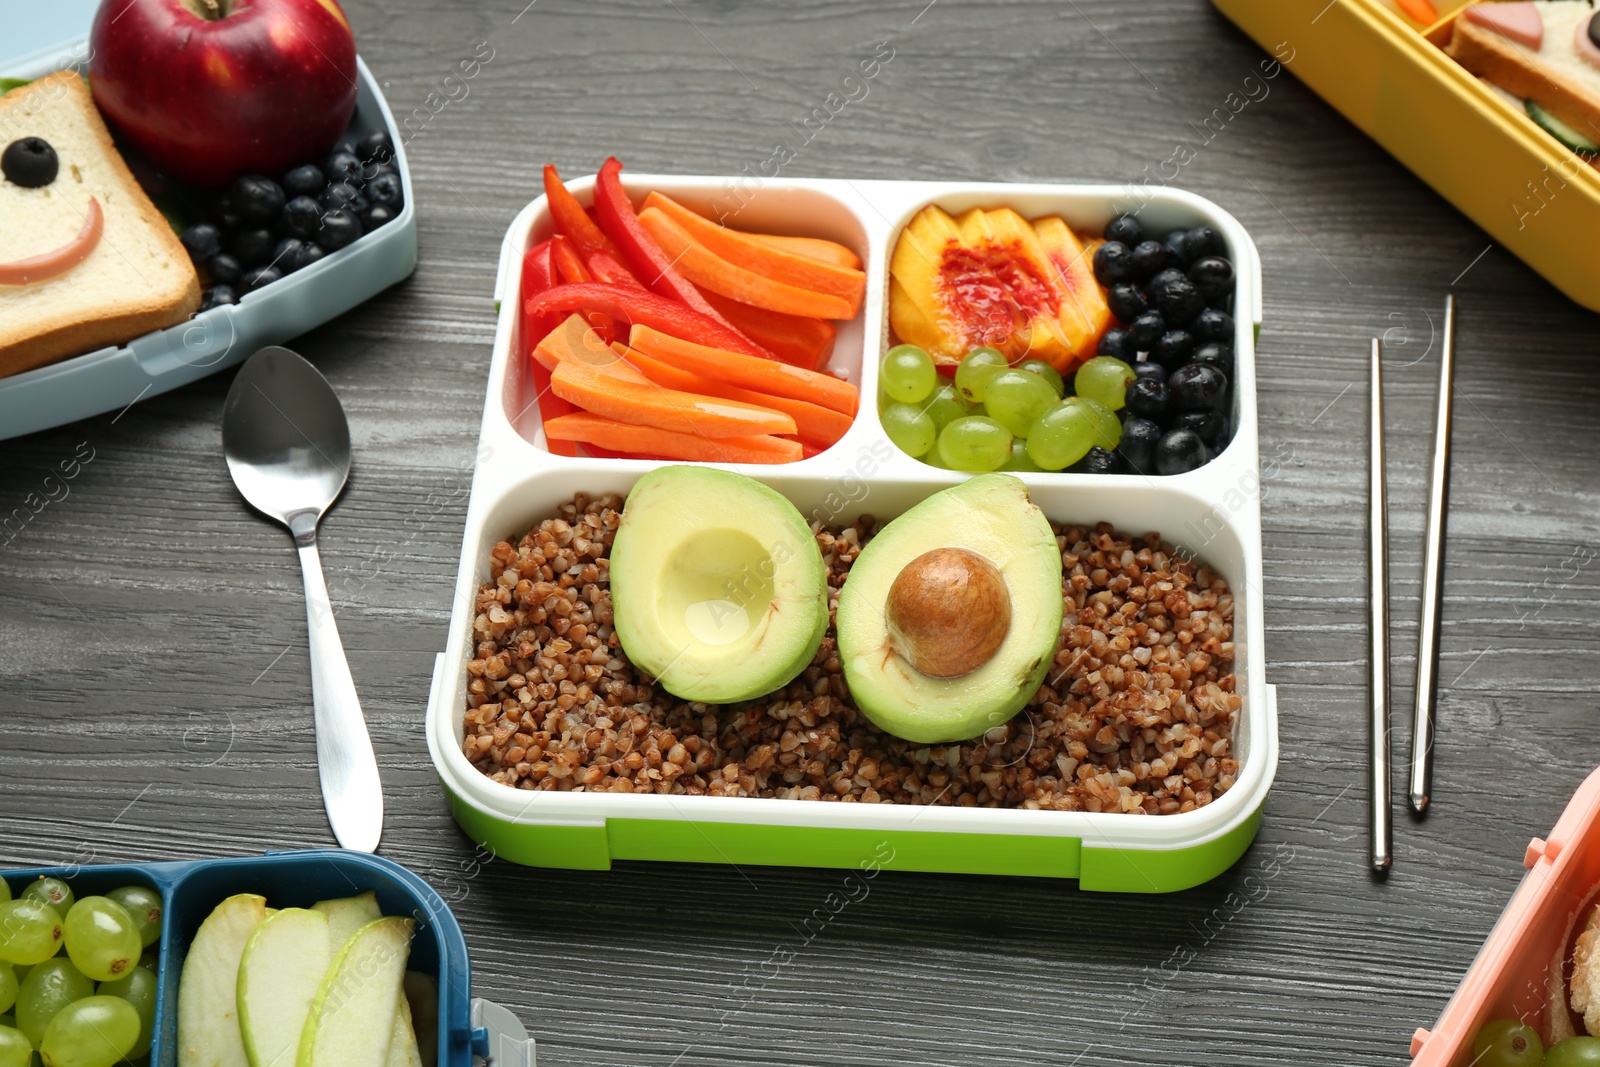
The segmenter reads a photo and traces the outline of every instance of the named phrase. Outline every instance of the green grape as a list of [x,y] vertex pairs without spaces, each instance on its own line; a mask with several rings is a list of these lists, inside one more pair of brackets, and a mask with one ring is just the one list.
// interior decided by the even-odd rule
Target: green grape
[[160,937],[163,908],[163,902],[159,893],[149,887],[130,885],[112,891],[106,895],[125,908],[136,924],[143,947],[151,946]]
[[953,385],[945,384],[939,386],[921,405],[922,410],[931,418],[937,431],[942,430],[948,423],[969,413],[967,406]]
[[1047,381],[1032,372],[1019,370],[1006,370],[996,374],[987,384],[983,403],[990,417],[998,421],[1016,436],[1026,436],[1033,425],[1043,413],[1059,402],[1060,397]]
[[55,955],[59,948],[63,937],[63,925],[60,915],[49,905],[33,899],[16,899],[0,904],[0,961],[16,964],[30,965],[42,962]]
[[140,1038],[141,1023],[137,1010],[127,1001],[114,996],[91,996],[66,1007],[52,1020],[38,1047],[44,1067],[111,1067],[130,1054]]
[[65,915],[71,908],[75,900],[74,894],[66,882],[52,877],[43,876],[26,886],[18,899],[37,900],[54,908],[58,915]]
[[1538,1067],[1546,1055],[1542,1042],[1535,1028],[1516,1019],[1507,1018],[1490,1021],[1480,1028],[1473,1041],[1474,1063],[1480,1067]]
[[82,973],[96,981],[111,981],[123,976],[136,965],[143,948],[138,928],[125,908],[105,896],[91,896],[78,901],[68,914],[63,926],[67,955]]
[[974,404],[983,402],[987,383],[996,375],[1009,367],[1009,361],[1000,351],[990,347],[979,347],[971,350],[958,366],[954,378],[956,388],[965,400]]
[[58,1012],[67,1005],[94,995],[94,985],[67,958],[54,958],[35,966],[21,984],[15,1011],[18,1027],[35,1045],[41,1040],[48,1025]]
[[136,1059],[149,1052],[153,1034],[158,983],[156,972],[139,965],[124,977],[113,982],[102,982],[97,989],[97,994],[117,997],[130,1003],[136,1010],[140,1018],[140,1038],[125,1057],[129,1059]]
[[33,1051],[32,1045],[25,1035],[10,1025],[0,1024],[0,1067],[29,1067]]
[[923,348],[903,343],[890,349],[883,359],[881,374],[884,392],[892,399],[904,403],[917,403],[927,398],[935,389],[938,376],[931,357]]
[[1048,471],[1060,470],[1082,458],[1097,441],[1097,419],[1088,406],[1090,402],[1074,396],[1066,399],[1045,413],[1032,428],[1027,439],[1027,450],[1030,458],[1042,469]]
[[1127,385],[1137,377],[1131,366],[1120,360],[1106,356],[1095,356],[1079,367],[1073,380],[1076,395],[1098,402],[1111,411],[1123,408]]
[[938,432],[931,418],[912,404],[897,403],[889,406],[882,415],[885,431],[893,443],[908,455],[918,457],[924,455],[934,445]]
[[16,1002],[20,981],[14,969],[8,964],[0,963],[0,1012],[9,1012]]
[[1053,365],[1043,360],[1035,359],[1022,361],[1016,369],[1027,371],[1038,375],[1051,385],[1058,398],[1064,393],[1064,382],[1060,374]]
[[[1595,1067],[1600,1064],[1600,1038],[1585,1036],[1574,1036],[1557,1042],[1544,1052],[1543,1067]],[[1519,1060],[1503,1059],[1497,1062],[1509,1067],[1526,1063],[1538,1063],[1537,1059],[1525,1059]],[[1533,1036],[1533,1047],[1539,1047],[1536,1032]],[[1487,1057],[1478,1061],[1479,1065],[1491,1063]]]
[[1008,472],[1040,472],[1041,468],[1030,458],[1027,449],[1027,443],[1024,439],[1016,438],[1012,442],[1010,459],[999,469]]
[[983,472],[996,470],[1010,458],[1012,436],[1004,426],[994,419],[980,416],[970,416],[952,421],[938,436],[938,457],[952,470],[967,472]]
[[0,878],[0,904],[12,900],[11,890],[5,879]]

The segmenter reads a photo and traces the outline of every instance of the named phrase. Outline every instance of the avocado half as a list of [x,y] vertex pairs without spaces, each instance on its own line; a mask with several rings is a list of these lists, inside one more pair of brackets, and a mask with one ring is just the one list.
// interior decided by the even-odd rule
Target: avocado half
[[684,700],[721,703],[753,699],[785,686],[812,662],[829,622],[826,568],[812,532],[797,508],[778,492],[744,475],[708,467],[676,465],[659,468],[639,478],[626,500],[610,556],[610,581],[615,629],[627,657],[672,694]]
[[[1056,540],[1042,511],[1030,501],[1025,484],[1010,475],[985,474],[935,494],[887,524],[862,550],[842,588],[837,609],[837,637],[845,678],[857,707],[882,730],[909,741],[930,744],[974,738],[1012,718],[1037,691],[1054,659],[1063,619],[1062,562]],[[887,609],[897,580],[911,563],[948,549],[964,550],[994,565],[1009,597],[1009,625],[994,652],[983,664],[957,677],[937,677],[921,672],[899,651]]]

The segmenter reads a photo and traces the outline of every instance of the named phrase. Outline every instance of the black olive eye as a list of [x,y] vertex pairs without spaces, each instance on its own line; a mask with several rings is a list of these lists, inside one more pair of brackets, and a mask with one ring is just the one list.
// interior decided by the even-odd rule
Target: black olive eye
[[1600,11],[1589,20],[1587,32],[1590,41],[1598,47],[1600,47]]
[[29,188],[35,188],[49,185],[57,177],[59,166],[57,154],[51,145],[42,138],[30,136],[11,142],[0,155],[0,171],[6,179],[17,185]]

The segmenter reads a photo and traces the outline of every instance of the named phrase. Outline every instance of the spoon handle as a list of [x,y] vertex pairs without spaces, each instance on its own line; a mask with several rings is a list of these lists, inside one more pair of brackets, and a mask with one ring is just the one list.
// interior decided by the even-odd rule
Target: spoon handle
[[298,546],[307,603],[315,728],[319,773],[326,811],[334,833],[342,847],[368,853],[376,851],[383,827],[383,795],[376,759],[331,606],[318,549],[314,541]]

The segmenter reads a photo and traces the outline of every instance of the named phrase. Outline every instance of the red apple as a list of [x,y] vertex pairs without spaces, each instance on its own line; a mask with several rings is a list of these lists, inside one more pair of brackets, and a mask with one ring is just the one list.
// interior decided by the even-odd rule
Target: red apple
[[201,186],[219,186],[243,172],[275,174],[302,162],[314,161],[331,148],[349,124],[357,99],[356,49],[349,23],[335,0],[102,0],[91,29],[90,83],[96,103],[113,128],[158,169]]

